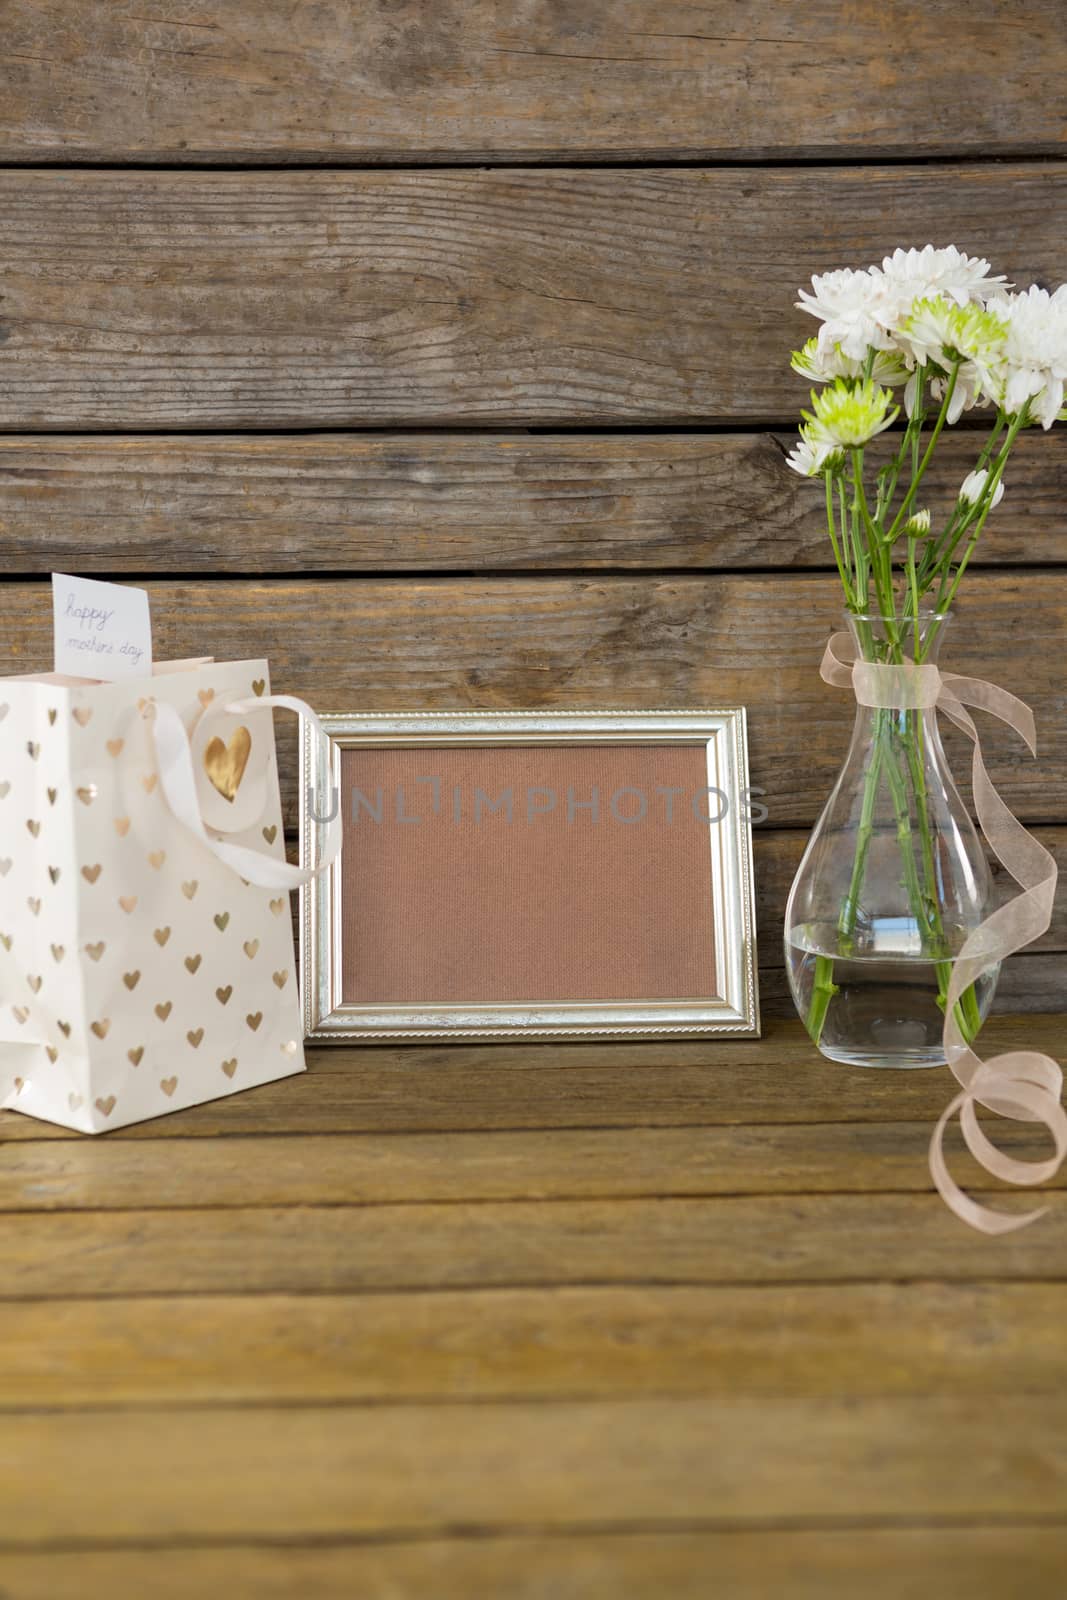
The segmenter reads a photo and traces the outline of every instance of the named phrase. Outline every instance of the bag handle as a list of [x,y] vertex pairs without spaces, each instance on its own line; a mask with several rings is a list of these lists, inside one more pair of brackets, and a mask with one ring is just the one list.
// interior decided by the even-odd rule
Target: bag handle
[[[243,879],[260,887],[290,890],[307,885],[330,865],[340,852],[342,839],[339,807],[329,821],[319,862],[312,868],[300,868],[248,847],[229,843],[209,832],[204,822],[198,796],[189,734],[176,708],[165,702],[149,701],[144,709],[163,793],[174,816],[186,829]],[[291,710],[325,741],[326,733],[314,710],[303,701],[292,696],[280,695],[235,701],[218,708],[223,713],[244,716],[252,712],[274,708]]]

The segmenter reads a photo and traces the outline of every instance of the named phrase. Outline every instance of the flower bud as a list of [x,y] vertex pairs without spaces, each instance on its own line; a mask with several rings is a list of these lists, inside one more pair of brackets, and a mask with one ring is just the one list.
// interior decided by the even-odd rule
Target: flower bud
[[911,539],[917,539],[922,538],[929,534],[931,525],[931,515],[929,510],[924,508],[911,514],[905,523],[903,531],[906,538]]
[[[964,479],[959,491],[959,499],[961,503],[970,506],[976,505],[980,500],[985,490],[989,474],[986,469],[971,471]],[[998,481],[992,497],[990,510],[998,505],[1004,494],[1004,483],[1002,479]]]

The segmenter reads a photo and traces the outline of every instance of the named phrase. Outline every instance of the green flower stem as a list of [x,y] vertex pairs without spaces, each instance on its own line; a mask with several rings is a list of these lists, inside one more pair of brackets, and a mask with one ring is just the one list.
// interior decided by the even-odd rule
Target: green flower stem
[[887,543],[891,546],[909,513],[921,482],[932,458],[940,434],[944,426],[957,381],[960,363],[956,362],[953,366],[935,425],[922,460],[915,465],[918,452],[918,435],[913,441],[913,469],[912,480],[899,510],[886,536]]

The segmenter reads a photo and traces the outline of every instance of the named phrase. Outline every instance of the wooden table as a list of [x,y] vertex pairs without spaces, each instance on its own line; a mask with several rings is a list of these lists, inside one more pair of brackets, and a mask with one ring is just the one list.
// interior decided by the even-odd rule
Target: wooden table
[[[8,1114],[0,1118],[0,1592],[6,1600],[203,1596],[561,1600],[758,1600],[1062,1597],[1067,1567],[1067,1212],[1060,1178],[1042,1223],[1000,1240],[979,1238],[954,1221],[931,1191],[924,1157],[930,1124],[949,1094],[948,1074],[852,1072],[818,1058],[795,1023],[772,1021],[762,1042],[337,1050],[314,1053],[308,1075],[92,1141]],[[1063,1053],[1063,1019],[1033,1016],[989,1024],[990,1043],[1022,1038]],[[1027,1129],[1007,1128],[1005,1145],[1037,1154]]]

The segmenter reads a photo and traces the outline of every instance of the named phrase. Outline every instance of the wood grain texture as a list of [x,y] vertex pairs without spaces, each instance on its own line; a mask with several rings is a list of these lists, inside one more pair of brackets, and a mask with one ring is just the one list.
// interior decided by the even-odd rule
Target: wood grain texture
[[788,351],[814,331],[811,319],[793,307],[798,287],[814,271],[848,263],[863,265],[898,245],[903,215],[912,238],[955,242],[986,254],[1020,283],[1067,277],[1063,228],[1067,165],[1050,164],[813,169],[241,173],[0,171],[0,206],[6,222],[0,249],[0,426],[8,430],[376,426],[793,421],[806,388],[788,368]]
[[73,1554],[4,1554],[6,1600],[113,1600],[116,1595],[152,1594],[154,1600],[188,1600],[189,1595],[221,1593],[234,1600],[353,1600],[392,1600],[433,1595],[434,1600],[472,1600],[473,1596],[507,1597],[512,1600],[604,1600],[605,1596],[644,1600],[707,1600],[709,1572],[731,1600],[767,1600],[768,1593],[802,1600],[900,1600],[934,1593],[940,1600],[998,1600],[1019,1590],[1031,1600],[1059,1600],[1067,1551],[1067,1532],[1059,1527],[991,1526],[834,1530],[701,1531],[530,1536],[437,1537],[404,1544],[342,1543],[340,1547],[319,1546],[170,1548],[161,1552],[83,1550]]
[[957,0],[937,0],[918,14],[903,0],[845,13],[830,0],[799,8],[781,0],[746,5],[570,0],[514,5],[495,0],[381,0],[354,8],[323,5],[299,10],[260,0],[213,0],[173,4],[139,15],[94,0],[11,0],[4,18],[9,45],[0,139],[4,159],[308,161],[614,157],[793,156],[862,152],[998,153],[1057,149],[1065,136],[1057,96],[1067,61],[1055,0],[1032,0],[1007,49],[996,0],[979,0],[962,16]]
[[[123,1141],[267,1134],[414,1133],[522,1129],[741,1127],[822,1122],[848,1124],[858,1135],[864,1123],[910,1123],[929,1128],[951,1095],[950,1075],[940,1070],[887,1073],[851,1071],[818,1055],[796,1017],[770,1019],[761,1039],[545,1044],[337,1047],[310,1049],[308,1073],[108,1134],[98,1145],[106,1150]],[[1067,1027],[1062,1014],[991,1018],[982,1032],[982,1052],[991,1053],[1024,1043],[1059,1058],[1067,1046]],[[13,1141],[85,1141],[69,1131],[5,1111],[0,1116],[5,1163]],[[926,1140],[918,1135],[916,1153],[921,1168]]]
[[6,1303],[0,1316],[0,1411],[163,1406],[192,1410],[210,1406],[507,1399],[653,1398],[659,1396],[912,1396],[949,1393],[978,1400],[990,1393],[1060,1394],[1067,1371],[1063,1337],[1067,1284],[871,1284],[443,1290],[431,1293],[182,1296]]
[[[810,826],[825,802],[845,753],[854,710],[848,696],[822,685],[817,669],[827,637],[841,616],[836,576],[773,575],[412,580],[152,582],[150,588],[158,659],[212,654],[225,661],[270,655],[274,689],[302,696],[320,711],[504,708],[653,708],[744,704],[748,709],[752,781],[775,826]],[[943,665],[986,678],[1025,697],[1035,710],[1040,742],[1037,761],[995,725],[981,730],[987,761],[1005,799],[1024,821],[1060,823],[1067,772],[1067,704],[1059,656],[1067,608],[1067,574],[1055,570],[1038,573],[974,573],[943,651]],[[0,616],[9,671],[49,670],[52,658],[51,592],[41,583],[0,585]],[[295,738],[288,718],[279,721],[279,748],[287,826],[295,824]],[[970,768],[969,745],[950,731],[946,742],[961,781]]]
[[[936,1195],[862,1194],[546,1201],[418,1203],[396,1205],[0,1215],[0,1300],[181,1294],[296,1294],[568,1285],[834,1283],[925,1277],[954,1282],[982,1281],[991,1271],[987,1237],[964,1230]],[[996,1246],[996,1276],[1013,1281],[1067,1276],[1067,1197],[1060,1191],[1041,1194],[1042,1223],[1007,1234]],[[1035,1196],[1016,1192],[996,1197],[1006,1213],[1034,1210]],[[928,1129],[914,1130],[915,1163],[922,1170],[929,1141]]]
[[[388,436],[0,437],[0,551],[8,574],[39,574],[65,564],[86,573],[270,574],[627,568],[829,568],[832,564],[821,493],[785,465],[790,435],[454,435],[393,433]],[[1056,433],[1022,436],[1012,462],[1013,491],[990,520],[975,554],[975,565],[1032,565],[1067,561],[1067,440]],[[924,501],[935,509],[949,505],[975,457],[973,436],[949,434],[925,480]]]
[[15,1549],[47,1543],[58,1523],[73,1543],[325,1538],[358,1534],[416,1535],[487,1526],[594,1531],[620,1524],[749,1526],[765,1522],[771,1499],[781,1521],[917,1520],[1031,1517],[1061,1520],[1067,1512],[1067,1403],[1062,1396],[990,1396],[978,1407],[970,1397],[905,1399],[685,1399],[623,1402],[488,1402],[478,1405],[231,1409],[197,1412],[58,1413],[6,1416],[0,1468],[4,1545]]
[[[557,1200],[862,1192],[874,1168],[884,1191],[928,1192],[930,1175],[916,1155],[921,1148],[925,1123],[767,1125],[745,1128],[702,1127],[364,1135],[230,1137],[226,1139],[24,1141],[4,1150],[0,1165],[0,1213],[190,1208],[232,1208],[470,1200]],[[1045,1136],[1041,1130],[1005,1122],[997,1130],[1000,1145],[1020,1159],[1045,1159]],[[953,1164],[961,1181],[990,1183],[962,1151]],[[1051,1187],[1067,1187],[1067,1174],[1059,1174]]]

